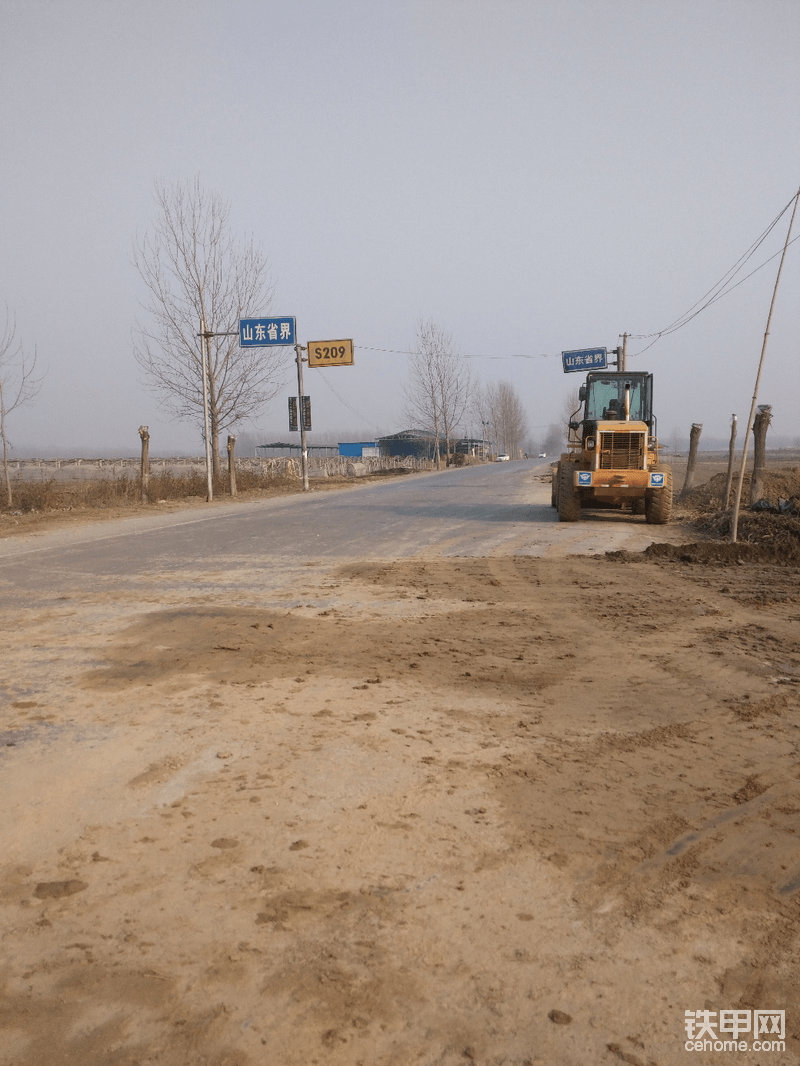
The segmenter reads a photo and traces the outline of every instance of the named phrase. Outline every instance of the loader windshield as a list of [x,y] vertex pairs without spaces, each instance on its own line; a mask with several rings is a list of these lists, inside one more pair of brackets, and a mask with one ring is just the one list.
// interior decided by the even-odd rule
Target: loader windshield
[[641,373],[608,373],[606,374],[590,374],[587,379],[587,391],[585,419],[593,421],[624,419],[625,385],[630,383],[630,419],[650,423],[652,407],[652,375]]

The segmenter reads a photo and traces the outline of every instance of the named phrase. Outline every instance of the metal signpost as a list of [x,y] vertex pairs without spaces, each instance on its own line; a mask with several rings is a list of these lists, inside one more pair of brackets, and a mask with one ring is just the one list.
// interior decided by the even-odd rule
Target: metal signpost
[[[303,394],[301,351],[305,349],[297,343],[295,316],[270,316],[261,318],[243,318],[239,320],[239,338],[241,347],[268,347],[276,346],[293,347],[296,353],[298,380],[298,396],[289,398],[289,431],[296,431],[298,420],[297,415],[299,403],[301,414],[300,423],[303,488],[305,492],[309,490],[308,477],[307,446],[305,434],[306,428],[310,428],[310,401]],[[305,419],[306,405],[308,409],[309,419]]]
[[[303,485],[303,491],[309,491],[308,466],[308,455],[306,435],[306,428],[310,429],[310,399],[304,395],[302,368],[302,357],[301,353],[304,349],[300,344],[295,344],[298,385],[298,395],[297,400],[300,410],[301,458]],[[305,403],[308,399],[308,420],[306,416]],[[295,420],[298,415],[295,411]]]
[[304,360],[301,352],[308,351],[308,367],[354,365],[352,339],[311,342],[307,347],[299,344],[296,335],[296,319],[292,316],[272,316],[264,318],[244,318],[239,320],[240,347],[292,346],[296,354],[298,389],[297,397],[289,397],[289,432],[300,430],[303,491],[309,491],[308,466],[308,451],[305,431],[311,431],[311,402],[309,396],[304,395],[302,364]]
[[574,372],[583,372],[587,370],[601,370],[607,368],[607,348],[595,348],[562,352],[563,369],[565,373]]

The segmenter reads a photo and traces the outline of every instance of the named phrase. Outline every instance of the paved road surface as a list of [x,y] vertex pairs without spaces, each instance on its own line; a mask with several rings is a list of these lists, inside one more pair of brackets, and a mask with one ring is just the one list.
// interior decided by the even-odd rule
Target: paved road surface
[[259,584],[278,586],[294,565],[361,559],[398,559],[407,557],[589,554],[622,548],[641,550],[654,540],[683,541],[688,535],[678,526],[650,526],[640,517],[595,514],[575,524],[560,524],[550,504],[550,486],[539,477],[549,473],[549,461],[530,460],[421,475],[345,489],[263,501],[213,504],[206,513],[197,509],[100,523],[0,542],[0,591],[8,596],[78,588],[91,578],[109,584],[142,578],[192,573],[202,582],[202,572],[214,572],[214,586],[219,586],[220,571],[259,571]]

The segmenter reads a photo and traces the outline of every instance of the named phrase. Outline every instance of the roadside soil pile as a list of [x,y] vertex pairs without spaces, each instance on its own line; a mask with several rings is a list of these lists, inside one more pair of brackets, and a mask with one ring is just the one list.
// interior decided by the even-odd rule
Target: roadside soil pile
[[685,560],[688,555],[693,562],[711,561],[720,562],[773,562],[786,565],[800,565],[800,467],[770,469],[764,474],[763,497],[754,508],[748,506],[750,491],[750,475],[745,476],[737,534],[737,544],[724,543],[730,535],[732,511],[719,509],[727,475],[718,473],[676,503],[676,516],[691,520],[700,533],[717,541],[678,546],[670,545],[652,545],[648,553]]
[[[309,566],[268,595],[251,572],[194,570],[146,575],[135,588],[88,583],[4,612],[0,797],[4,814],[0,912],[4,964],[0,982],[0,1062],[5,1066],[409,1066],[615,1066],[676,1066],[685,1062],[685,1011],[786,1009],[786,1051],[736,1054],[737,1063],[795,1065],[800,1049],[800,852],[800,721],[798,717],[800,586],[796,567],[698,564],[655,551],[625,558],[448,557]],[[709,1052],[702,1064],[729,1063],[731,1054]]]

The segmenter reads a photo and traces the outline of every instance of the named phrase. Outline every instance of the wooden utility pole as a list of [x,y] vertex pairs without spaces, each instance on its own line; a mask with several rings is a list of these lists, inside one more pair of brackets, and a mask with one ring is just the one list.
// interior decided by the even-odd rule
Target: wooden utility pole
[[744,440],[743,453],[731,523],[730,543],[736,543],[738,531],[738,522],[742,489],[744,477],[750,433],[752,428],[755,414],[759,385],[764,362],[766,347],[780,279],[787,249],[790,242],[790,237],[800,195],[800,188],[794,199],[794,206],[777,274],[766,327],[747,427]]
[[229,483],[230,494],[232,498],[237,496],[235,465],[235,449],[236,437],[232,435],[228,435],[227,440],[228,463]]
[[732,417],[728,464],[726,482],[722,500],[722,504],[723,510],[727,510],[730,504],[730,497],[732,485],[734,459],[735,455],[735,443],[737,435],[737,415],[734,413]]
[[139,433],[141,440],[141,503],[147,503],[149,499],[149,442],[150,438],[148,426],[139,426]]
[[750,504],[751,508],[763,495],[763,485],[766,466],[766,441],[767,431],[771,421],[771,405],[760,405],[754,420],[753,428],[754,444],[754,458],[750,490]]
[[693,424],[691,428],[689,453],[686,474],[684,484],[679,498],[683,498],[691,492],[694,483],[695,469],[698,445],[703,426],[702,424]]

